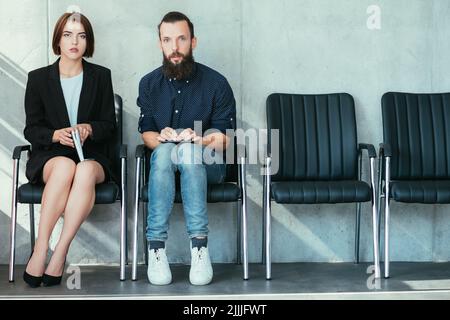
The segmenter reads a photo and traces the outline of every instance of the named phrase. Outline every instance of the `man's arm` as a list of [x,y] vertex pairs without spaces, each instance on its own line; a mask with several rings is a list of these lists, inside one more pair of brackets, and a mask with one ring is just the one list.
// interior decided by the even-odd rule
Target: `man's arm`
[[153,150],[154,149],[161,143],[157,138],[160,134],[157,132],[152,131],[149,131],[142,133],[142,139],[146,147],[147,147]]
[[177,135],[176,131],[172,128],[166,127],[160,133],[153,131],[147,131],[142,133],[142,138],[144,142],[144,143],[148,148],[155,149],[161,142],[169,140],[177,140]]
[[203,137],[197,136],[193,129],[189,128],[182,131],[176,138],[180,141],[191,141],[191,140],[195,143],[197,143],[218,151],[223,151],[228,148],[230,139],[224,134],[220,132],[215,132],[208,134]]
[[230,138],[224,134],[220,132],[215,132],[217,133],[212,133],[205,136],[201,141],[202,145],[208,146],[210,148],[219,151],[223,151],[227,149],[229,147],[230,143]]

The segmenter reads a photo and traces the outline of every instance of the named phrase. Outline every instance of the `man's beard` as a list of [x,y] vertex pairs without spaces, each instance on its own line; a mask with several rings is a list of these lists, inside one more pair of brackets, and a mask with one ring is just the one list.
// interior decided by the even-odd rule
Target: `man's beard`
[[[194,60],[192,52],[192,47],[188,54],[184,55],[178,52],[172,53],[168,58],[163,54],[163,72],[166,77],[170,79],[174,78],[178,80],[184,79],[190,76],[193,70],[195,61]],[[182,61],[176,65],[169,60],[174,57],[183,57]]]

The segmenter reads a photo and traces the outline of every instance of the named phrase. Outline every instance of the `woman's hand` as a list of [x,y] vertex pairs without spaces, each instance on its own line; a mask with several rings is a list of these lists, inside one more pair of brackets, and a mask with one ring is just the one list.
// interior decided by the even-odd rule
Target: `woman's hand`
[[77,124],[74,129],[76,129],[79,131],[81,143],[83,145],[85,141],[88,137],[92,136],[92,128],[90,124]]
[[60,143],[60,144],[74,148],[75,147],[72,138],[71,131],[74,129],[70,128],[62,128],[64,129],[55,130],[53,134],[52,141],[54,143]]

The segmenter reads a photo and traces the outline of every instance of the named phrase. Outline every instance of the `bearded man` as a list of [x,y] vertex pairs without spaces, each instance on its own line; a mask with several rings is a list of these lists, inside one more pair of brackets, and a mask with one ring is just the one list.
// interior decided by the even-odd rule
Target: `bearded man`
[[216,71],[204,65],[194,61],[193,52],[197,44],[197,39],[194,35],[194,26],[187,16],[179,12],[168,12],[158,26],[160,48],[163,54],[163,65],[142,78],[139,85],[139,96],[136,102],[140,108],[139,131],[146,146],[151,150],[148,192],[148,208],[146,236],[148,241],[148,280],[155,285],[165,285],[171,283],[172,277],[165,248],[165,243],[168,237],[169,219],[173,206],[177,186],[176,178],[178,174],[187,232],[190,238],[191,264],[189,278],[192,285],[206,285],[212,281],[213,273],[208,247],[207,185],[222,183],[225,177],[226,165],[223,161],[223,154],[230,144],[230,138],[226,136],[226,129],[235,129],[236,113],[235,101],[232,90],[226,78]]

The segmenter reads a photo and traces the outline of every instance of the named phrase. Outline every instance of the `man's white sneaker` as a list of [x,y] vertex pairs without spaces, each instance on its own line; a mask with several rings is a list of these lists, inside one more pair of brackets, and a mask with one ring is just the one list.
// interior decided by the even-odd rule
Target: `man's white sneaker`
[[209,284],[212,280],[213,275],[213,271],[209,254],[208,247],[202,247],[199,249],[195,247],[191,249],[191,265],[190,272],[189,276],[191,284],[196,285],[205,285]]
[[148,269],[147,271],[148,279],[152,284],[157,285],[165,285],[170,284],[172,280],[172,276],[166,254],[164,249],[148,249]]

